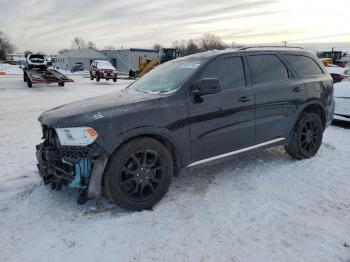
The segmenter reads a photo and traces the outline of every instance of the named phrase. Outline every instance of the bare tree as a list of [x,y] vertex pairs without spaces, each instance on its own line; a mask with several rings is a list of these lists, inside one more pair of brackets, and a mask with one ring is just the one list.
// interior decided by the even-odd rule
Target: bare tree
[[158,50],[162,48],[162,45],[158,43],[156,43],[152,46],[154,50],[155,49]]
[[70,49],[64,48],[66,49],[62,49],[58,51],[58,54],[62,54],[70,51]]
[[220,50],[225,49],[225,44],[220,37],[214,34],[209,33],[205,33],[200,40],[201,45],[202,49],[206,51],[208,50],[212,50],[216,49]]
[[0,59],[6,60],[6,55],[14,52],[16,48],[15,47],[10,41],[6,35],[1,31],[0,32]]
[[96,44],[91,41],[88,41],[86,47],[86,48],[93,49],[97,49],[97,48]]
[[172,47],[178,49],[181,55],[186,55],[186,46],[187,44],[185,40],[182,40],[180,41],[177,40],[173,42]]
[[29,50],[25,50],[27,51],[24,51],[24,54],[26,58],[28,58],[26,57],[30,54],[33,54],[33,52]]
[[79,49],[86,48],[93,49],[97,49],[96,44],[94,42],[90,41],[87,42],[83,39],[79,37],[75,37],[72,41],[71,45],[72,49]]
[[84,39],[77,37],[75,37],[72,41],[71,45],[72,49],[79,49],[86,48],[86,45]]
[[201,51],[199,47],[195,42],[195,40],[191,39],[189,40],[188,40],[185,53],[187,54],[185,55],[189,55],[199,53]]

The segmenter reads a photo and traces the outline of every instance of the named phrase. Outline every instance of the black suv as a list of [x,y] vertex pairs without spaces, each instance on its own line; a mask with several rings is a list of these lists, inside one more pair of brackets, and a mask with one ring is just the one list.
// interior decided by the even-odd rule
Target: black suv
[[288,154],[297,159],[310,158],[316,154],[322,142],[323,132],[333,118],[334,105],[332,80],[316,56],[311,52],[296,48],[268,48],[256,47],[203,53],[174,60],[160,65],[119,93],[114,93],[61,106],[44,113],[39,117],[43,132],[43,143],[37,145],[38,168],[46,184],[50,183],[52,188],[59,190],[64,185],[79,189],[78,203],[85,203],[88,199],[97,198],[103,195],[113,202],[127,209],[136,210],[148,209],[157,203],[167,192],[173,175],[177,175],[181,168],[197,165],[257,148],[284,145]]

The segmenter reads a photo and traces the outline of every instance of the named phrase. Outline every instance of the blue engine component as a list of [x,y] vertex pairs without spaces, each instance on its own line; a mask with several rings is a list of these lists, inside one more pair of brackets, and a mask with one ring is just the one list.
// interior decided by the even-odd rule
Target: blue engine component
[[90,159],[82,158],[77,161],[73,162],[72,161],[62,160],[66,163],[70,163],[68,164],[74,165],[75,173],[75,175],[74,180],[70,181],[69,186],[71,188],[80,188],[88,186],[88,182],[92,172],[92,164]]

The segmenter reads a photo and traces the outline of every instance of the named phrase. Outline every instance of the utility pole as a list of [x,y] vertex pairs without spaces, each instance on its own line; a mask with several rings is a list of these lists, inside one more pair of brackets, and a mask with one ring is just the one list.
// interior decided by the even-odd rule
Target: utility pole
[[283,45],[286,47],[288,42],[289,41],[284,40],[286,41],[282,41]]

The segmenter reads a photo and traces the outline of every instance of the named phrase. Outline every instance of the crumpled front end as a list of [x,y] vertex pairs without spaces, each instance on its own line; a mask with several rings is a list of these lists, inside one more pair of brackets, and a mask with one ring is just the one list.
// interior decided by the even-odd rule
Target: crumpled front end
[[61,146],[58,138],[54,129],[43,126],[43,142],[36,146],[36,155],[38,162],[37,166],[45,184],[51,184],[51,188],[55,190],[61,190],[63,185],[71,188],[75,188],[79,190],[78,203],[81,204],[85,203],[88,199],[97,198],[101,195],[101,183],[105,166],[108,158],[106,153],[101,147],[94,143],[94,144],[85,147],[69,146]]

